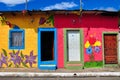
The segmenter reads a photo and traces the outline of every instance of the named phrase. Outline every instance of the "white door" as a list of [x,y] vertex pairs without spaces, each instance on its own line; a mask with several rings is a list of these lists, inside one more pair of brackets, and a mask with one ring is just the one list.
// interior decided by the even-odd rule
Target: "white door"
[[68,56],[67,54],[68,58],[68,61],[80,61],[80,34],[79,30],[72,30],[74,31],[69,30],[68,32],[67,30],[67,34],[68,48],[68,52],[67,50],[68,54],[67,52]]

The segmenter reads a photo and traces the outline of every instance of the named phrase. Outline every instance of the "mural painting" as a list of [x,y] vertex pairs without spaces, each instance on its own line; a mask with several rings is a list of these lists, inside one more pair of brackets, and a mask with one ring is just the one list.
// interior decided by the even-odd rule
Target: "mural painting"
[[[84,54],[84,59],[83,56],[80,58],[85,60],[83,62],[83,67],[87,68],[92,67],[101,67],[103,66],[102,45],[102,33],[105,31],[113,31],[117,32],[118,30],[118,24],[117,17],[111,16],[99,15],[100,13],[95,15],[91,15],[83,13],[82,17],[80,17],[76,15],[68,14],[62,15],[56,14],[58,15],[53,15],[52,13],[48,14],[47,12],[41,14],[35,14],[31,12],[29,15],[28,12],[24,11],[22,11],[22,15],[17,12],[12,12],[17,15],[9,14],[5,14],[4,16],[0,16],[0,35],[1,33],[0,39],[1,37],[0,44],[0,53],[1,51],[0,58],[0,67],[13,67],[17,68],[24,67],[38,67],[39,60],[36,59],[39,57],[38,50],[38,28],[42,28],[44,29],[49,28],[47,29],[54,28],[55,26],[56,32],[56,40],[58,44],[57,47],[56,53],[58,56],[56,59],[56,63],[54,64],[58,67],[56,68],[63,68],[65,67],[64,60],[64,41],[63,32],[65,28],[71,28],[75,29],[76,28],[80,28],[83,33],[84,33],[83,36],[81,43],[83,42],[85,43],[81,46],[79,46],[85,50],[83,51],[82,49],[81,54]],[[14,30],[19,31],[23,30],[25,35],[23,36],[25,45],[23,46],[22,50],[18,49],[17,50],[15,49],[9,48],[10,41],[10,37],[11,37],[9,34],[12,29],[14,34],[15,33]],[[88,31],[87,32],[87,27],[90,26],[88,29]],[[99,31],[97,31],[98,29],[99,27]],[[82,64],[79,65],[79,66],[80,67]],[[19,33],[22,34],[23,32]],[[87,34],[87,35],[84,34],[88,33]],[[15,34],[18,35],[20,34]],[[56,64],[57,62],[57,66]]]
[[54,19],[53,15],[48,16],[50,17],[40,17],[39,24],[40,25],[48,24],[50,27],[51,25],[54,26]]
[[0,20],[3,26],[4,25],[8,25],[11,29],[12,25],[9,21],[8,21],[6,17],[2,16],[0,16]]
[[97,54],[100,54],[101,48],[101,43],[99,39],[94,35],[90,35],[86,42],[85,43],[85,51],[88,57],[89,57],[89,61],[87,62],[85,62],[85,67],[94,67],[101,66],[102,62],[96,62],[95,58],[95,54],[97,57]]
[[[38,24],[39,24],[39,19],[41,16],[32,14],[31,16],[27,14],[26,15],[21,15],[22,14],[14,13],[15,15],[11,14],[10,15],[2,15],[2,16],[0,16],[0,28],[2,31],[0,31],[0,34],[5,34],[0,36],[0,38],[2,38],[0,42],[0,52],[1,54],[0,54],[0,66],[1,68],[6,68],[7,67],[7,68],[25,68],[26,66],[27,68],[34,68],[37,67],[38,64],[38,61],[37,58],[39,57],[37,55],[38,53],[37,53],[37,42],[36,41],[37,40],[37,33],[36,33],[39,25]],[[12,46],[14,46],[14,44],[12,43],[13,44],[12,46],[9,45],[12,41],[14,41],[14,40],[16,41],[16,40],[18,40],[17,42],[20,42],[20,40],[18,40],[18,38],[17,39],[15,38],[15,34],[14,33],[18,32],[19,33],[18,31],[22,31],[23,30],[24,31],[24,36],[23,35],[21,35],[23,32],[20,32],[20,35],[19,34],[16,34],[16,35],[19,35],[19,38],[21,39],[21,38],[23,38],[23,41],[22,42],[24,42],[24,46],[23,46],[25,48],[19,49],[18,47],[17,49],[14,49],[16,47],[12,48]],[[14,39],[11,38],[9,38],[14,36]],[[18,43],[16,44],[17,47],[17,44],[20,44]],[[37,18],[35,18],[37,16]],[[42,25],[43,27],[44,25]],[[12,33],[11,31],[13,31]],[[14,31],[16,31],[14,32]],[[17,14],[17,15],[16,15]],[[46,25],[47,26],[47,25]],[[21,37],[20,37],[21,36]],[[12,40],[11,39],[12,39]],[[15,42],[14,42],[15,43]],[[22,44],[22,43],[21,43]],[[31,45],[30,45],[31,44]],[[18,51],[17,51],[18,50]]]
[[15,68],[22,67],[28,67],[26,68],[31,67],[33,66],[31,65],[38,63],[36,61],[37,55],[32,55],[34,54],[33,50],[31,51],[30,51],[29,55],[25,55],[21,52],[23,51],[17,50],[19,51],[14,51],[14,50],[8,53],[7,52],[5,49],[2,49],[3,52],[1,53],[0,58],[0,67],[17,67]]

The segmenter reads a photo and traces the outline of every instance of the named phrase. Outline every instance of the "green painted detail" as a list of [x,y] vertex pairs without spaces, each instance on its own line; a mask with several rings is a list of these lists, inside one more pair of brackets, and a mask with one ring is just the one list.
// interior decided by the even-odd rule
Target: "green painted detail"
[[21,58],[25,59],[24,58],[24,54],[23,56],[22,50],[20,54]]
[[6,20],[7,20],[5,16],[0,16],[0,20],[3,26],[4,25],[6,24]]
[[12,63],[11,63],[7,66],[10,67],[12,66]]
[[66,68],[70,70],[79,70],[84,69],[83,66],[67,66]]
[[105,67],[119,67],[119,65],[117,64],[105,64]]
[[5,49],[2,49],[4,55],[7,56],[7,53]]
[[28,68],[28,67],[23,61],[22,64],[23,66]]
[[15,50],[12,50],[13,54],[15,54]]
[[94,62],[85,62],[84,65],[85,68],[90,68],[95,67],[98,68],[96,67],[100,68],[98,67],[103,67],[103,61],[98,61],[100,62],[96,61]]
[[[66,28],[68,29],[64,29],[64,62],[65,68],[70,69],[77,69],[75,70],[80,69],[82,69],[84,64],[83,59],[84,55],[83,54],[84,49],[83,51],[83,33],[82,29],[78,28],[74,29],[76,28]],[[82,60],[78,61],[68,61],[67,56],[67,52],[68,54],[67,49],[67,38],[66,33],[67,35],[67,30],[79,30],[80,34],[80,46],[81,44],[80,49],[81,52],[80,53],[80,59]],[[83,64],[80,66],[67,66],[67,64]]]
[[53,26],[54,24],[54,16],[52,14],[48,19],[50,23],[51,21]]

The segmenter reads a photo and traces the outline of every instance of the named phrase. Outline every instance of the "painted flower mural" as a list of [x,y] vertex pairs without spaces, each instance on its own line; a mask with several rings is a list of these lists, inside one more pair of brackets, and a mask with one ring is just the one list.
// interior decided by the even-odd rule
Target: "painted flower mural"
[[20,56],[18,56],[20,52],[19,50],[15,53],[16,52],[10,53],[11,59],[10,57],[10,61],[11,61],[16,65],[14,66],[21,65],[19,64],[23,61],[22,60]]
[[[21,52],[23,51],[17,50],[19,51],[14,51],[14,50],[8,54],[7,53],[5,49],[1,49],[3,50],[3,53],[1,53],[0,58],[0,67],[5,67],[6,64],[6,67],[30,67],[28,66],[32,67],[32,65],[38,63],[36,61],[37,55],[35,55],[33,54],[33,50],[28,54],[30,55],[25,55]],[[29,65],[26,64],[29,63]],[[2,65],[5,64],[4,66]]]
[[97,40],[95,36],[91,35],[88,40],[87,40],[85,44],[86,52],[89,56],[90,60],[90,61],[94,61],[94,55],[95,53],[99,53],[101,49],[100,50],[101,42],[98,40]]
[[8,66],[7,59],[7,57],[1,53],[0,62],[0,67],[4,66],[3,65],[3,63],[7,65],[5,66]]
[[94,48],[96,53],[99,53],[100,51],[100,47],[96,46]]
[[33,63],[34,64],[37,62],[35,60],[37,56],[33,56],[33,50],[32,52],[31,50],[30,55],[31,56],[25,55],[26,61],[25,59],[25,64],[29,63],[29,64],[31,68]]
[[92,54],[92,47],[88,47],[86,50],[87,54]]

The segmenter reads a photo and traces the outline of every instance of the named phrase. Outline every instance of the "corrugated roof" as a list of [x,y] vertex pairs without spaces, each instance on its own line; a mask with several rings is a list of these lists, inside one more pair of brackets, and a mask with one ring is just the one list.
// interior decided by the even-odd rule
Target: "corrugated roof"
[[[82,12],[79,11],[81,10],[51,10],[47,11],[35,10],[29,11],[28,9],[27,14],[31,15],[29,14],[39,14],[43,13],[54,14],[78,14],[78,15],[82,13],[83,14],[97,14],[110,15],[116,15],[114,16],[118,15],[119,12],[114,11],[110,11],[96,10],[82,10]],[[22,11],[0,11],[0,15],[10,14],[10,13],[14,15],[15,14],[22,14]]]

